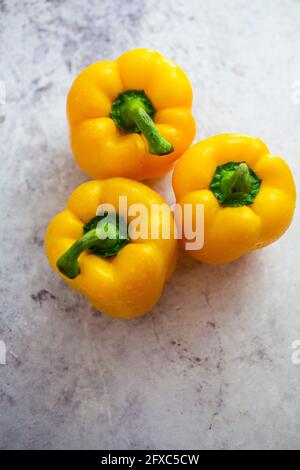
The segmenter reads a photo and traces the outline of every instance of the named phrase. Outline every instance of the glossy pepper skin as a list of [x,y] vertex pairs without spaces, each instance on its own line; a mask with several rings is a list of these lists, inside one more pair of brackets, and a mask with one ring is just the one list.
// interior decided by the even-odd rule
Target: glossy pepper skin
[[[271,155],[265,144],[259,139],[244,135],[234,134],[225,134],[209,138],[192,146],[181,158],[176,165],[173,176],[173,186],[177,200],[182,207],[186,204],[191,204],[193,209],[193,217],[195,217],[196,204],[204,204],[204,245],[202,249],[188,252],[191,256],[200,261],[214,264],[218,264],[230,262],[253,250],[267,246],[282,236],[289,226],[293,217],[296,199],[296,190],[292,174],[286,162],[279,157]],[[223,198],[223,203],[219,201]]]
[[[84,227],[92,221],[100,204],[111,204],[118,209],[119,196],[127,196],[128,207],[136,203],[143,204],[150,213],[152,204],[163,204],[163,200],[158,194],[141,183],[122,178],[114,178],[102,181],[93,180],[79,186],[71,195],[68,201],[66,209],[56,215],[47,228],[45,239],[47,257],[51,265],[72,288],[84,294],[95,308],[110,316],[128,319],[144,315],[154,307],[160,298],[165,283],[172,274],[176,264],[177,243],[174,237],[174,224],[173,217],[168,208],[161,212],[159,216],[155,216],[155,224],[162,229],[168,222],[168,217],[171,216],[171,239],[162,239],[161,232],[158,239],[140,239],[123,243],[114,256],[105,257],[97,255],[87,249],[82,251],[78,258],[78,263],[72,264],[73,268],[77,266],[78,270],[75,274],[72,270],[67,276],[61,272],[66,256],[78,241],[83,240]],[[128,224],[134,217],[128,215]],[[71,265],[65,264],[65,271]]]
[[[177,158],[189,147],[195,137],[195,122],[191,113],[192,93],[190,82],[181,68],[155,51],[147,49],[136,49],[124,53],[117,60],[98,62],[88,67],[79,74],[72,85],[67,98],[67,110],[72,150],[78,164],[91,178],[102,179],[118,176],[139,180],[155,178],[168,172]],[[154,154],[160,150],[160,156]],[[131,95],[136,93],[136,100]],[[152,143],[152,149],[148,146]],[[140,105],[138,110],[136,104]]]

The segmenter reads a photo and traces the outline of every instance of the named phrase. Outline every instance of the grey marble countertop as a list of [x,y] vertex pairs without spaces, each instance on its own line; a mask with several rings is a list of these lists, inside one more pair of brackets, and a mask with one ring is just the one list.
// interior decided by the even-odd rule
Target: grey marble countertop
[[[284,156],[292,167],[299,186],[300,136],[300,2],[296,0],[198,0],[84,1],[34,1],[0,0],[0,84],[6,87],[6,104],[1,104],[0,145],[1,150],[0,185],[1,230],[0,339],[7,345],[6,365],[0,365],[0,448],[117,449],[300,448],[300,367],[292,363],[292,343],[300,338],[300,228],[298,211],[290,231],[276,244],[227,266],[215,267],[198,264],[182,253],[177,270],[156,309],[146,317],[129,322],[114,320],[96,313],[81,296],[70,290],[49,267],[44,253],[43,238],[47,223],[65,204],[69,194],[76,186],[87,179],[71,158],[65,114],[65,97],[72,80],[81,69],[94,61],[116,57],[126,49],[143,46],[157,49],[183,66],[190,77],[195,91],[194,111],[198,124],[198,139],[228,130],[260,136],[274,153]],[[153,184],[170,202],[173,198],[169,175]]]

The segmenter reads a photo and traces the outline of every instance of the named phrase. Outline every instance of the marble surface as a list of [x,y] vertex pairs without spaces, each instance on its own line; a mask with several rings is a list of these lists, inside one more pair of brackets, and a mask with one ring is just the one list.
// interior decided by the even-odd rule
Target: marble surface
[[[43,237],[47,222],[64,206],[70,192],[87,178],[71,159],[65,115],[65,97],[72,80],[79,71],[92,62],[117,56],[126,49],[141,46],[156,48],[182,65],[190,76],[195,92],[194,112],[198,123],[198,139],[228,130],[258,135],[267,142],[274,153],[284,155],[294,171],[299,185],[300,119],[300,2],[296,0],[198,0],[84,1],[34,1],[0,0],[0,79],[6,84],[6,106],[1,105],[0,143],[1,155],[0,178],[1,237],[0,340],[5,341],[7,349],[6,365],[0,365],[0,447],[6,449],[91,449],[139,449],[300,448],[300,366],[293,365],[291,343],[300,338],[299,211],[290,230],[277,244],[224,267],[202,266],[181,253],[177,270],[156,309],[146,317],[129,322],[110,319],[95,312],[80,295],[73,292],[50,269],[44,254]],[[153,184],[169,201],[173,200],[169,175]]]

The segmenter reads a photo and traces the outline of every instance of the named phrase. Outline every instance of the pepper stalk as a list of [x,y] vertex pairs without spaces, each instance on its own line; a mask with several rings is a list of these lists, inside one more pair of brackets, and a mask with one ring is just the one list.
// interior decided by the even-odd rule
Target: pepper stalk
[[93,217],[83,228],[84,235],[72,245],[58,260],[56,264],[60,272],[70,279],[76,278],[80,273],[80,267],[78,261],[79,256],[85,251],[88,250],[94,254],[106,258],[116,255],[129,241],[127,230],[125,237],[122,236],[120,228],[121,221],[119,216],[113,221],[110,217],[106,221],[107,213],[106,215]]
[[164,138],[159,132],[153,120],[156,111],[152,103],[143,91],[139,90],[129,90],[119,94],[112,104],[111,117],[119,128],[126,132],[135,132],[142,133],[148,142],[150,153],[156,155],[165,155],[170,153],[174,150],[173,145]]

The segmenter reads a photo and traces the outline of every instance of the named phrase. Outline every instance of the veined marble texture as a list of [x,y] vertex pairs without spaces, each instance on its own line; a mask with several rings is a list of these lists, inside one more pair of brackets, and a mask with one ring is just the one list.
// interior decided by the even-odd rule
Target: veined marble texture
[[[175,273],[155,310],[146,317],[129,322],[110,319],[95,312],[82,296],[72,291],[48,266],[43,245],[45,228],[52,217],[63,208],[71,191],[87,178],[76,165],[71,156],[65,110],[67,89],[78,72],[92,62],[116,57],[125,50],[141,46],[157,49],[183,67],[190,77],[194,90],[194,112],[198,126],[198,139],[223,132],[240,132],[258,136],[265,141],[273,153],[281,155],[289,162],[299,186],[300,140],[300,0],[174,0],[154,1],[95,0],[35,1],[0,0],[0,77],[1,83],[0,164],[0,207],[1,213],[0,248],[0,340],[6,344],[6,365],[0,365],[0,449],[252,449],[300,449],[300,366],[292,363],[292,343],[300,338],[300,228],[298,211],[290,231],[277,243],[229,265],[215,267],[197,263],[182,253]],[[170,201],[174,200],[168,176],[152,184]]]

